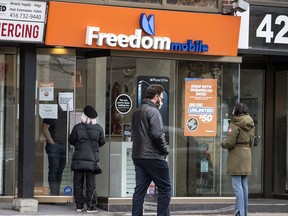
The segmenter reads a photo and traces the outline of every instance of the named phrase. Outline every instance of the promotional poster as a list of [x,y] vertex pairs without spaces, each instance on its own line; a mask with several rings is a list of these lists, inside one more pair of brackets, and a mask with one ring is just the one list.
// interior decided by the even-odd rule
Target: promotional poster
[[217,79],[203,79],[185,78],[185,107],[184,136],[202,136],[215,137],[217,132]]

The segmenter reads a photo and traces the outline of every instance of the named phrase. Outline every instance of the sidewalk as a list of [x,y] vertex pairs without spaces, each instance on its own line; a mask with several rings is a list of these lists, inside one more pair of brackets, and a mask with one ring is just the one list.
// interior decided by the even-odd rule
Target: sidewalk
[[[38,213],[21,213],[17,211],[12,209],[12,202],[0,202],[0,215],[11,216],[27,215],[48,216],[68,216],[85,216],[89,215],[102,216],[131,216],[131,212],[109,212],[99,209],[97,213],[75,212],[75,205],[70,203],[64,204],[38,204]],[[249,202],[249,212],[248,216],[288,216],[288,200],[268,199],[250,199]],[[233,205],[228,206],[228,207],[221,209],[208,210],[204,208],[200,210],[182,211],[172,211],[170,215],[181,216],[186,216],[190,215],[199,216],[203,216],[207,215],[212,216],[233,216]],[[154,213],[149,213],[143,215],[157,215]]]

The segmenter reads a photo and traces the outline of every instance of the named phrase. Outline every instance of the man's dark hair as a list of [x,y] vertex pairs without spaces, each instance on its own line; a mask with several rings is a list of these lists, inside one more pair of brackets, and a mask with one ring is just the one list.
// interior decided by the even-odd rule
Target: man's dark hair
[[147,99],[151,99],[154,98],[155,95],[160,95],[164,90],[163,86],[159,84],[152,84],[148,86],[146,90],[146,97]]
[[247,108],[246,104],[242,103],[236,103],[234,107],[234,115],[238,116],[242,114],[247,114],[249,113],[248,106]]

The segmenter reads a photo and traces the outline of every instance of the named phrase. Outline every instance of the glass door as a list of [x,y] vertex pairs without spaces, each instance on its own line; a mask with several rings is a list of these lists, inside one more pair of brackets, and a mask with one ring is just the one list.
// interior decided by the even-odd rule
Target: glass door
[[[174,80],[175,70],[175,60],[142,58],[112,57],[108,65],[110,70],[107,88],[107,101],[109,101],[107,108],[107,115],[110,119],[107,118],[106,130],[110,137],[111,142],[109,143],[110,147],[110,192],[109,196],[114,198],[125,197],[132,197],[135,185],[135,170],[132,158],[131,122],[133,112],[141,105],[144,98],[147,87],[152,84],[159,84],[163,86],[164,90],[164,102],[160,112],[162,116],[165,130],[166,138],[169,144],[170,153],[168,159],[171,169],[170,175],[173,175],[173,166],[174,160],[173,156],[174,144],[174,135],[173,135],[175,120],[174,122],[175,100],[175,84]],[[155,194],[149,190],[149,195],[152,198]],[[149,187],[154,187],[153,183]]]
[[72,201],[73,195],[73,175],[71,169],[71,161],[73,150],[68,143],[68,137],[77,116],[75,108],[76,94],[75,96],[76,59],[75,54],[37,54],[37,78],[36,107],[37,114],[36,117],[36,145],[35,149],[36,153],[36,158],[35,171],[36,169],[34,195],[41,201],[49,202],[49,200],[56,202],[67,202]]
[[246,69],[241,69],[240,86],[240,101],[248,106],[250,114],[254,121],[255,127],[255,135],[254,146],[252,149],[252,173],[249,177],[249,194],[262,194],[263,190],[263,184],[262,180],[263,174],[263,160],[262,158],[264,149],[264,145],[262,137],[263,125],[263,83],[265,70],[263,69],[252,68],[248,69],[244,68]]
[[275,124],[274,131],[275,135],[274,154],[274,193],[279,195],[279,194],[287,196],[288,190],[288,133],[287,129],[288,115],[288,68],[287,64],[280,65],[279,63],[275,73],[276,77],[275,82]]
[[[40,202],[73,202],[73,173],[71,170],[71,161],[74,149],[68,142],[68,137],[75,124],[80,123],[82,110],[86,105],[90,105],[94,107],[98,113],[97,122],[105,129],[106,107],[106,93],[105,95],[106,83],[107,57],[90,58],[86,58],[82,56],[76,56],[75,50],[59,49],[43,50],[38,51],[37,60],[37,91],[36,104],[37,108],[36,121],[36,159],[35,196]],[[104,170],[109,170],[109,152],[108,143],[100,148],[100,162],[104,172],[96,177],[97,196],[108,196],[108,173]]]
[[17,126],[17,111],[16,113],[17,106],[16,97],[17,93],[16,80],[16,62],[17,56],[15,50],[15,54],[0,54],[0,196],[13,196],[15,192],[14,184],[15,180],[16,167],[17,149],[16,151],[17,134],[16,130]]
[[[108,60],[111,57],[97,57],[85,58],[82,56],[77,56],[76,63],[75,96],[75,109],[76,111],[75,116],[77,117],[81,112],[86,105],[90,105],[94,107],[98,114],[97,123],[101,125],[105,131],[105,126],[107,117],[106,113],[107,105],[106,95],[110,93],[107,90],[107,74]],[[103,171],[101,175],[96,175],[96,181],[97,197],[108,197],[109,171],[109,139],[106,132],[104,131],[106,134],[106,144],[100,147],[99,154],[100,163]]]

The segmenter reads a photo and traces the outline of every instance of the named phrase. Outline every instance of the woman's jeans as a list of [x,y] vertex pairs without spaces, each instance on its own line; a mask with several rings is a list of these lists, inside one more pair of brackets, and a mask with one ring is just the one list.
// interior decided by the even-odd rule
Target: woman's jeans
[[46,152],[48,156],[49,170],[48,175],[48,179],[50,190],[50,195],[60,195],[60,189],[62,178],[62,174],[66,164],[66,149],[64,144],[51,144],[47,143],[45,147]]
[[132,216],[143,216],[143,208],[144,198],[148,188],[152,180],[154,182],[158,190],[157,209],[157,216],[170,216],[169,206],[171,198],[171,185],[169,173],[169,169],[167,161],[163,160],[149,159],[133,159],[136,175],[136,185],[133,196],[132,209]]
[[[235,208],[234,212],[234,216],[243,216],[247,216],[248,210],[248,176],[246,175],[244,175],[239,176],[231,176],[232,180],[232,186],[233,186],[236,198]],[[237,214],[238,212],[238,215]]]

